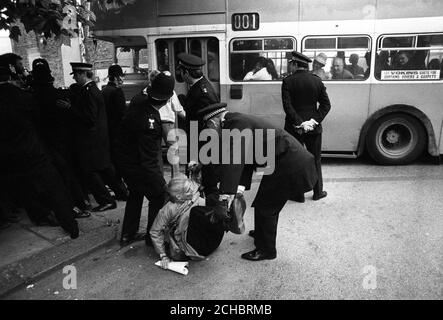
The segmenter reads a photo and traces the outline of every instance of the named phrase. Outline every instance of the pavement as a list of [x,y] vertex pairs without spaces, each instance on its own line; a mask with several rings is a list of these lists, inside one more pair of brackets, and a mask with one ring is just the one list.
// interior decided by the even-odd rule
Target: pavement
[[[312,193],[306,194],[307,201],[303,204],[288,202],[280,214],[278,234],[278,259],[256,263],[241,260],[239,255],[253,248],[253,240],[246,234],[240,235],[226,234],[220,247],[204,261],[190,263],[188,276],[184,276],[158,268],[153,263],[159,259],[152,247],[146,247],[142,241],[121,249],[115,239],[89,253],[80,254],[74,263],[78,280],[76,289],[64,289],[65,274],[62,267],[71,263],[59,264],[43,277],[35,277],[3,298],[10,300],[21,299],[206,299],[245,299],[249,300],[278,299],[443,299],[443,207],[441,185],[443,181],[443,167],[421,162],[408,166],[379,166],[352,159],[325,159],[323,169],[328,197],[321,201],[311,201]],[[124,203],[119,203],[120,208],[91,217],[106,226],[108,222],[116,228],[121,225]],[[247,203],[252,203],[260,178],[254,177],[253,189],[245,194]],[[246,230],[253,228],[253,210],[248,208],[245,217]],[[146,206],[142,213],[141,229],[146,226]],[[31,272],[34,265],[29,264],[18,271]]]
[[[72,240],[69,235],[61,227],[37,226],[32,223],[23,209],[18,214],[20,221],[3,230],[0,230],[0,250],[1,254],[0,265],[0,298],[24,287],[32,287],[34,282],[62,266],[68,265],[74,261],[110,244],[115,244],[119,238],[124,215],[125,202],[118,201],[116,209],[95,213],[88,218],[78,219],[80,234],[79,238]],[[147,215],[148,201],[144,198],[143,212],[140,224],[141,229],[147,225]],[[167,182],[170,177],[170,170],[165,167],[165,178]],[[91,202],[93,206],[97,205],[91,196]]]

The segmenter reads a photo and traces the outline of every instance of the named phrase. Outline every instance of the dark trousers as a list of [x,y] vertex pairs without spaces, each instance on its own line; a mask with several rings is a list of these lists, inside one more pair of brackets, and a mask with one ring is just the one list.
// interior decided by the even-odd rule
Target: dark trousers
[[149,234],[149,231],[159,211],[163,207],[165,200],[165,194],[161,193],[156,195],[145,194],[139,191],[141,189],[137,186],[131,185],[129,183],[129,196],[126,204],[123,224],[122,229],[122,236],[133,236],[138,232],[144,196],[149,200],[148,222],[147,225],[146,233]]
[[322,138],[321,134],[304,134],[300,135],[295,133],[294,136],[300,143],[305,145],[307,150],[315,157],[315,164],[318,177],[318,181],[315,185],[313,190],[316,195],[320,194],[323,190],[322,170],[321,167],[321,150]]
[[123,198],[127,196],[127,191],[126,187],[120,179],[120,181],[116,178],[114,168],[111,166],[99,171],[94,171],[86,173],[85,177],[85,181],[88,187],[98,204],[101,205],[112,203],[115,201],[106,187],[107,184],[115,194],[117,198]]
[[61,177],[53,166],[48,164],[38,169],[26,179],[23,184],[23,192],[26,194],[25,199],[24,206],[31,220],[38,222],[38,220],[44,218],[47,214],[49,209],[53,211],[61,227],[70,234],[78,233],[78,225],[74,217],[72,209],[73,207],[70,197]]
[[64,183],[69,192],[71,198],[74,205],[75,206],[83,210],[86,210],[85,196],[79,179],[78,179],[74,169],[70,163],[59,153],[54,149],[48,149],[48,154],[50,157],[51,161],[58,171],[63,180]]
[[270,254],[276,254],[276,245],[277,229],[279,214],[285,204],[287,200],[271,206],[263,207],[254,207],[254,221],[255,225],[254,242],[256,249],[264,251]]

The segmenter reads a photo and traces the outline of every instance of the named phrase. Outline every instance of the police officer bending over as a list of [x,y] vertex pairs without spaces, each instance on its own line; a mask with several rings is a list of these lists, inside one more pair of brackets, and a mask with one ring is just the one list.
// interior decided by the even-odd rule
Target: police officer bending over
[[[166,184],[160,167],[159,156],[161,156],[162,125],[158,109],[164,106],[172,96],[175,83],[174,78],[161,72],[153,81],[151,86],[147,89],[146,93],[140,93],[132,99],[127,113],[123,119],[115,143],[115,158],[116,164],[128,186],[129,194],[125,210],[124,220],[122,230],[121,243],[122,247],[134,241],[145,239],[146,243],[150,244],[149,231],[158,213],[165,201]],[[138,233],[141,212],[144,196],[149,200],[149,209],[146,235]]]
[[[295,189],[301,194],[311,190],[317,179],[315,169],[314,158],[300,143],[284,130],[276,128],[269,123],[258,117],[234,112],[228,112],[221,104],[214,104],[200,110],[198,114],[205,126],[210,129],[214,129],[221,138],[222,129],[229,130],[244,130],[252,132],[251,138],[238,149],[233,148],[241,141],[233,141],[229,144],[230,164],[215,164],[219,187],[220,196],[214,210],[219,210],[219,216],[228,215],[228,209],[237,192],[242,190],[238,186],[244,186],[246,190],[250,188],[253,171],[261,166],[254,155],[252,163],[248,161],[247,152],[259,143],[263,144],[261,150],[267,150],[266,143],[274,143],[275,154],[267,156],[275,156],[275,166],[273,172],[263,176],[255,198],[253,202],[255,223],[255,249],[242,255],[243,259],[254,261],[269,259],[275,259],[277,255],[276,246],[276,241],[278,217],[280,212]],[[243,233],[240,228],[236,229],[234,224],[241,225],[243,216],[233,215],[230,230],[236,233]],[[240,154],[240,163],[233,163],[234,152]],[[257,139],[256,130],[267,135],[261,141]],[[271,139],[274,131],[275,138]],[[222,140],[223,145],[228,142]]]

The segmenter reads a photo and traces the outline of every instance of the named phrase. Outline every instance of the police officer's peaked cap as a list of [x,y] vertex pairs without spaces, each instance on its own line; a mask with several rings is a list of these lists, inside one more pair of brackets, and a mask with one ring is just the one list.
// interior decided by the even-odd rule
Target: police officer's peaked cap
[[153,80],[151,85],[148,89],[148,93],[153,99],[162,101],[167,100],[172,97],[175,84],[175,80],[171,75],[167,75],[164,73],[160,73]]
[[201,68],[205,63],[206,62],[199,57],[198,56],[186,53],[181,53],[176,57],[178,57],[178,61],[179,65],[187,69],[192,70],[196,70]]
[[54,81],[54,79],[51,75],[51,71],[48,63],[46,59],[41,58],[37,58],[39,59],[35,59],[32,63],[32,72],[33,79],[35,83],[45,83]]
[[206,121],[222,112],[227,110],[226,108],[227,104],[225,103],[215,103],[207,106],[198,110],[196,113],[196,115],[199,121]]
[[116,64],[112,65],[108,68],[108,77],[112,77],[123,76],[124,74],[122,69],[120,65]]
[[292,59],[291,57],[290,62],[300,62],[306,64],[307,64],[313,61],[308,57],[298,52],[294,51],[292,53]]
[[34,59],[32,63],[32,70],[35,70],[36,68],[41,69],[50,70],[50,68],[47,60],[42,58],[36,58],[38,59]]
[[72,72],[69,74],[73,74],[76,72],[92,71],[92,64],[87,63],[75,62],[71,62],[70,64],[72,68]]

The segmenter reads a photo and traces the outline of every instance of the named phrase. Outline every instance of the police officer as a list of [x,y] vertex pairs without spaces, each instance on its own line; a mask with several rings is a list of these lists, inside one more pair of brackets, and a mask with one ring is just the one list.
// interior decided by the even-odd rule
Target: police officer
[[78,86],[78,91],[75,96],[72,106],[70,109],[75,122],[74,129],[75,143],[75,149],[79,167],[85,181],[98,204],[100,204],[92,211],[103,211],[116,208],[116,202],[112,197],[105,185],[103,179],[106,179],[107,184],[115,191],[115,178],[113,174],[110,158],[109,143],[106,112],[103,97],[95,82],[91,79],[93,78],[92,65],[87,63],[71,63],[73,77]]
[[[121,245],[125,246],[134,241],[145,239],[147,245],[150,244],[149,231],[159,211],[164,204],[166,185],[158,159],[161,154],[162,125],[158,109],[164,106],[172,96],[175,82],[172,76],[161,73],[154,78],[150,87],[145,91],[136,95],[131,101],[127,113],[123,119],[116,140],[116,164],[128,186],[129,196],[126,204],[121,236]],[[149,200],[148,224],[147,225],[146,234],[137,233],[139,225],[144,196]]]
[[[126,100],[125,95],[121,87],[124,81],[124,74],[122,68],[117,63],[108,67],[108,75],[109,81],[107,85],[102,88],[102,93],[104,98],[108,122],[108,127],[111,159],[114,166],[114,156],[115,152],[114,143],[117,132],[126,110]],[[119,187],[116,191],[116,198],[120,200],[127,200],[128,191],[122,180],[120,173],[116,169],[115,173],[115,177]]]
[[[204,76],[202,70],[202,66],[206,63],[200,57],[190,54],[182,53],[178,55],[178,67],[182,77],[190,87],[183,104],[186,114],[186,119],[187,145],[191,146],[190,135],[190,128],[191,122],[195,121],[194,125],[198,125],[198,133],[202,124],[198,124],[197,112],[203,108],[209,105],[220,103],[220,100],[211,84]],[[203,166],[202,173],[202,179],[204,180],[211,179],[216,169],[211,165]],[[188,160],[198,160],[196,159],[190,159],[190,148],[187,148]],[[216,191],[207,189],[205,193]]]
[[184,101],[184,106],[186,113],[188,122],[197,120],[196,114],[198,110],[208,105],[220,102],[219,98],[211,84],[204,76],[202,71],[202,67],[205,63],[202,59],[195,55],[184,53],[178,54],[178,67],[183,78],[189,86],[189,90]]
[[[282,96],[283,108],[286,114],[285,125],[285,130],[292,134],[296,139],[306,146],[307,150],[313,154],[315,159],[318,181],[314,188],[313,200],[318,200],[327,196],[327,192],[323,190],[323,186],[321,166],[321,156],[322,128],[321,123],[331,108],[329,98],[322,80],[316,75],[308,72],[308,64],[312,60],[302,54],[294,51],[293,56],[289,63],[295,67],[295,72],[282,80]],[[304,202],[304,194],[294,194],[291,199],[300,202]]]
[[71,122],[67,111],[59,107],[60,103],[68,103],[69,100],[67,90],[59,89],[55,88],[53,84],[54,78],[52,77],[48,62],[45,59],[39,58],[32,61],[32,77],[31,86],[33,94],[37,107],[37,112],[35,112],[35,123],[37,132],[53,165],[56,167],[67,188],[75,206],[73,210],[77,218],[82,218],[90,216],[84,201],[85,197],[79,180],[76,175],[72,160],[72,155],[71,151],[72,143],[72,131]]
[[[223,163],[219,161],[215,166],[221,169],[217,171],[220,195],[214,209],[216,214],[220,216],[228,214],[228,208],[238,192],[250,189],[253,171],[259,167],[267,164],[259,164],[255,155],[246,154],[253,149],[257,149],[258,143],[262,144],[262,150],[268,150],[267,143],[274,143],[275,154],[268,154],[268,158],[275,156],[274,169],[272,173],[264,174],[252,205],[254,209],[255,228],[254,237],[255,249],[242,255],[243,260],[258,261],[266,259],[275,259],[277,255],[276,246],[277,227],[279,214],[295,188],[298,193],[304,193],[312,189],[317,179],[314,158],[299,142],[284,130],[276,128],[261,118],[255,116],[232,112],[228,112],[224,107],[214,104],[202,109],[197,113],[205,127],[216,130],[220,137],[222,130],[239,130],[243,132],[251,132],[251,139],[242,144],[238,141],[229,142],[222,139],[221,143],[230,145],[230,163]],[[242,216],[233,214],[229,230],[235,233],[241,233]],[[240,155],[241,162],[233,163],[234,152],[236,157]],[[260,140],[257,131],[266,134]],[[234,150],[235,145],[242,146]],[[251,163],[248,159],[252,159]]]
[[48,158],[38,137],[31,119],[30,113],[33,105],[33,97],[30,93],[18,87],[15,82],[11,82],[12,76],[10,69],[0,64],[0,185],[17,187],[11,194],[17,194],[24,198],[24,206],[31,220],[38,225],[57,225],[57,222],[52,220],[46,210],[41,210],[41,204],[54,212],[59,224],[70,234],[71,238],[77,238],[79,234],[79,228],[72,211],[72,205],[67,191],[59,174]]

